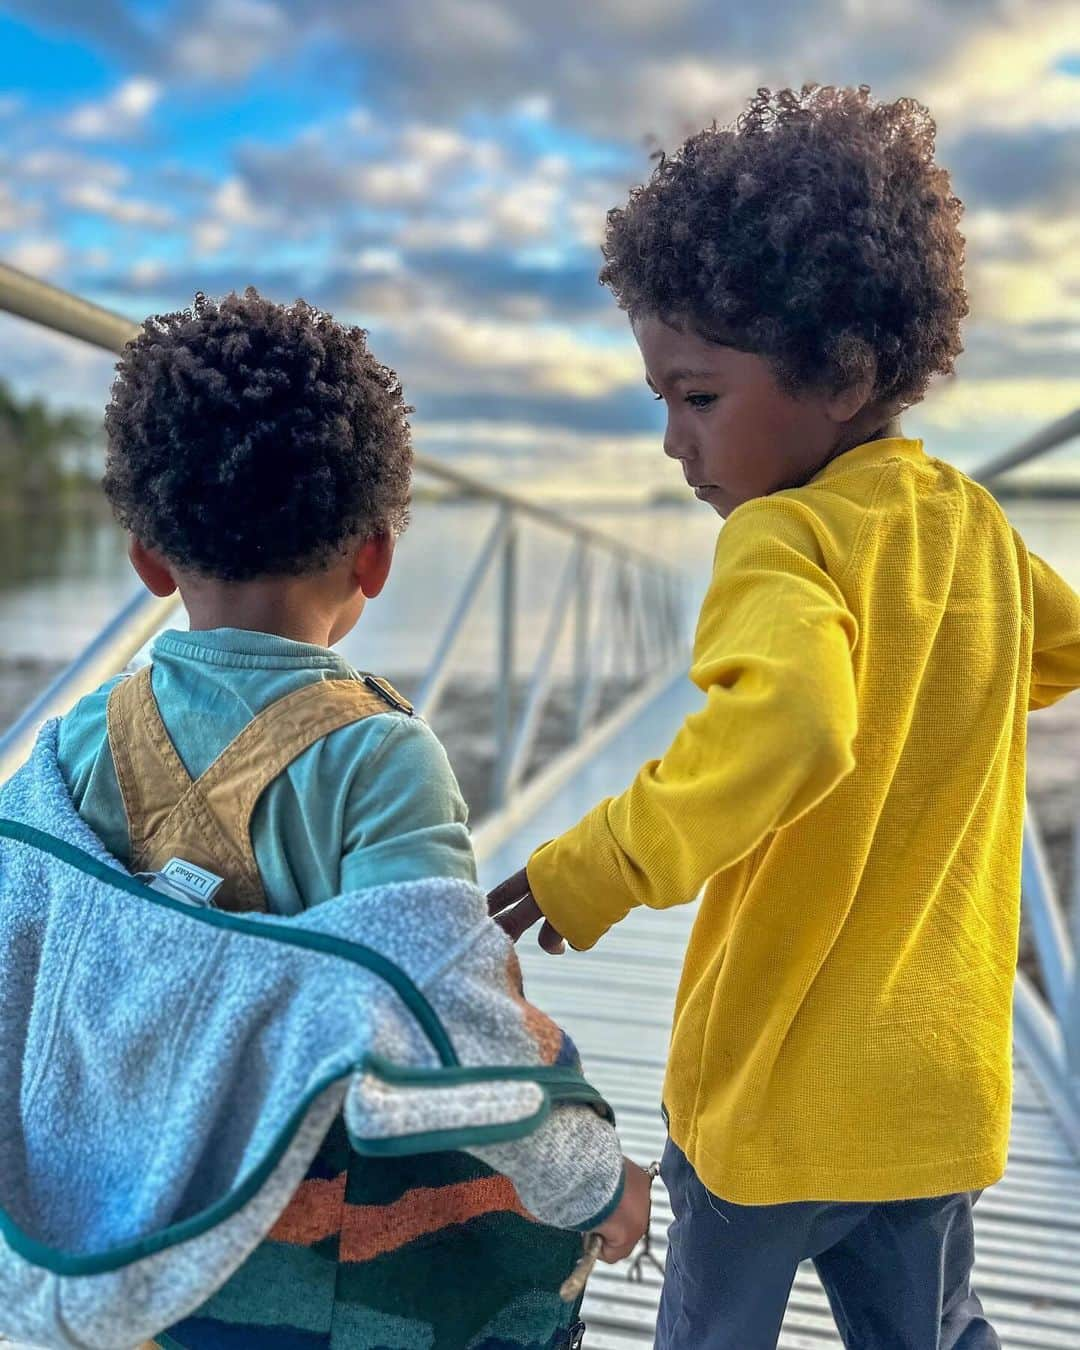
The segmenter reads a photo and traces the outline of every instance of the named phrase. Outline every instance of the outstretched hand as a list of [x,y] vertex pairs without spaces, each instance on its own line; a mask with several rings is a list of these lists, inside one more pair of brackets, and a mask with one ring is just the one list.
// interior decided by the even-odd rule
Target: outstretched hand
[[541,948],[552,955],[564,953],[566,945],[562,936],[544,917],[531,892],[526,870],[522,869],[495,887],[488,895],[488,912],[515,943],[535,924],[541,923],[538,941]]

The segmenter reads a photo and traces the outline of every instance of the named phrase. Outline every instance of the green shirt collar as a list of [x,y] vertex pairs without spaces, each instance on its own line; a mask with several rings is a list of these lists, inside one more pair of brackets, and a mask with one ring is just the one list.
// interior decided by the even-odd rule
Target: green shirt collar
[[216,629],[191,631],[169,630],[160,635],[154,643],[152,656],[167,655],[229,667],[267,669],[325,669],[347,676],[354,676],[353,668],[337,653],[331,649],[252,630],[225,627]]

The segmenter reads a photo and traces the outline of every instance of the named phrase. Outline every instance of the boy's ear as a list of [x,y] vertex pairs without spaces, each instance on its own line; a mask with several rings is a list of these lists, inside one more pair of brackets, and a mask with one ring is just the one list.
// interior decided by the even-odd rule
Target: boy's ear
[[152,594],[161,597],[172,595],[177,589],[177,583],[165,559],[157,552],[143,543],[132,535],[129,539],[128,556],[135,570],[143,583]]
[[384,588],[390,573],[395,547],[395,536],[389,532],[384,532],[364,541],[357,549],[354,556],[353,575],[367,600],[378,596]]
[[873,390],[873,381],[867,380],[841,390],[829,396],[826,406],[827,414],[833,422],[840,424],[849,422],[862,411],[870,401]]
[[841,424],[849,422],[866,408],[873,396],[877,377],[877,361],[871,356],[862,377],[857,382],[837,390],[826,399],[826,411],[831,420],[835,423]]

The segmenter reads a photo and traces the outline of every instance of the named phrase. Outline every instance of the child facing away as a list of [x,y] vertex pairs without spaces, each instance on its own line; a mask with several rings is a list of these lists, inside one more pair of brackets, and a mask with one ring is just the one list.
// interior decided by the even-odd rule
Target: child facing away
[[663,755],[495,890],[490,904],[514,938],[542,919],[541,946],[590,948],[635,905],[662,908],[701,899],[679,990],[663,1099],[670,1132],[663,1171],[675,1212],[656,1343],[667,1350],[764,1350],[775,1345],[798,1262],[814,1260],[846,1345],[983,1350],[1000,1344],[971,1287],[974,1201],[1005,1169],[1011,1098],[1011,998],[1018,943],[1027,714],[1080,687],[1080,597],[1021,540],[990,493],[901,433],[896,415],[921,399],[933,374],[951,372],[966,311],[959,204],[934,156],[934,122],[916,101],[874,102],[868,89],[809,88],[758,94],[735,126],[695,134],[609,217],[601,277],[628,313],[651,391],[667,405],[665,448],[696,495],[725,519],[696,633],[691,677],[705,697]]
[[[337,895],[434,877],[476,883],[466,809],[444,751],[428,727],[386,683],[360,675],[332,650],[387,582],[397,536],[407,520],[412,460],[406,407],[397,377],[370,354],[363,329],[345,327],[301,302],[284,308],[249,291],[214,304],[199,295],[193,310],[152,318],[122,354],[107,413],[106,494],[130,538],[130,557],[145,586],[162,597],[180,589],[191,631],[168,631],[155,642],[149,671],[112,681],[80,701],[59,725],[58,762],[76,809],[112,854],[136,872],[158,872],[171,854],[224,878],[212,901],[220,909],[294,916]],[[621,1158],[612,1128],[588,1105],[561,1105],[529,1139],[473,1151],[518,1187],[507,1195],[500,1178],[466,1160],[448,1172],[422,1157],[395,1164],[352,1159],[340,1116],[294,1200],[267,1240],[206,1305],[158,1339],[165,1347],[278,1346],[357,1350],[374,1344],[479,1346],[466,1325],[482,1291],[499,1344],[542,1344],[527,1316],[536,1291],[519,1273],[522,1308],[491,1306],[501,1273],[494,1268],[434,1271],[430,1289],[392,1263],[397,1253],[452,1227],[471,1224],[471,1238],[451,1248],[487,1262],[492,1247],[526,1212],[561,1229],[600,1230],[609,1261],[626,1256],[648,1223],[648,1182],[641,1170]],[[531,1009],[539,1042],[558,1031]]]

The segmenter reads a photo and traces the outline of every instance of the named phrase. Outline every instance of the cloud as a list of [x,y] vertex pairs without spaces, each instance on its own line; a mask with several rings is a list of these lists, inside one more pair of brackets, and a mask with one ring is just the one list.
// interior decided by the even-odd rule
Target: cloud
[[103,100],[84,103],[75,108],[62,122],[62,129],[73,138],[87,140],[124,139],[139,130],[161,96],[161,86],[153,80],[138,77],[127,80]]
[[261,204],[295,209],[359,206],[384,208],[411,207],[434,201],[436,192],[450,177],[485,177],[496,173],[504,161],[503,151],[490,139],[467,137],[454,129],[411,123],[389,129],[361,123],[358,131],[351,117],[345,117],[343,126],[332,124],[308,130],[287,144],[272,146],[249,143],[237,147],[235,158],[238,172],[252,198]]
[[444,393],[461,391],[463,376],[468,376],[468,385],[480,398],[496,393],[518,396],[539,395],[588,400],[642,384],[640,357],[628,337],[614,344],[597,342],[566,325],[526,323],[471,317],[454,311],[431,308],[380,324],[380,331],[385,332],[408,357],[410,368],[426,388]]
[[93,183],[84,183],[68,190],[63,196],[66,204],[78,210],[109,219],[119,224],[152,228],[163,228],[173,225],[175,217],[171,211],[153,203],[141,200],[120,198],[107,187]]
[[68,251],[63,241],[40,236],[17,242],[5,248],[5,260],[13,266],[34,276],[52,279],[62,270],[68,258]]
[[[655,420],[622,315],[596,281],[605,212],[649,173],[647,134],[669,147],[691,128],[735,116],[758,84],[870,81],[880,97],[920,94],[939,118],[941,152],[970,208],[966,220],[973,314],[958,380],[943,385],[918,415],[945,448],[979,437],[991,449],[1073,398],[1080,312],[1080,214],[1077,207],[1080,80],[1062,56],[1080,48],[1080,11],[1063,0],[812,0],[759,0],[749,7],[709,0],[544,0],[395,0],[393,5],[359,5],[347,0],[176,0],[143,26],[110,7],[35,0],[33,22],[83,36],[133,76],[109,97],[71,112],[67,135],[82,141],[133,132],[153,117],[157,145],[195,90],[221,108],[206,155],[187,163],[183,137],[155,164],[118,145],[116,163],[57,141],[57,122],[19,113],[5,158],[0,217],[24,248],[37,243],[96,297],[137,314],[184,305],[197,288],[215,294],[252,282],[273,299],[305,298],[372,330],[375,350],[400,368],[425,430],[453,453],[468,453],[468,435],[549,465],[558,448],[657,442]],[[231,139],[229,111],[280,86],[285,109],[316,61],[327,90],[356,101],[314,126]],[[136,231],[171,230],[167,251],[136,248]],[[114,233],[87,216],[124,227],[125,257],[115,257]]]
[[41,217],[43,208],[40,203],[20,199],[15,196],[10,184],[0,179],[0,233],[15,232],[36,223]]
[[464,254],[449,248],[409,253],[406,269],[425,290],[436,286],[445,303],[462,312],[501,313],[523,316],[568,318],[614,312],[613,301],[597,282],[598,262],[593,256],[573,258],[548,267],[522,260],[507,251]]
[[240,82],[270,60],[289,51],[297,39],[296,28],[284,11],[269,0],[208,0],[188,17],[169,45],[171,68],[178,76],[216,82]]
[[[1058,379],[1027,376],[989,380],[960,379],[940,388],[921,410],[922,417],[932,425],[944,428],[961,428],[966,424],[983,426],[999,419],[1026,420],[1035,425],[1045,424],[1080,407],[1080,378]],[[992,441],[988,446],[992,450],[998,447]]]
[[[950,148],[949,158],[960,194],[978,201],[980,206],[1014,208],[1042,204],[1061,206],[1080,202],[1080,125],[1075,130],[1036,126],[1017,130],[981,129],[965,136]],[[1077,99],[1080,104],[1080,81],[1077,81]]]
[[964,44],[932,61],[920,81],[918,92],[933,110],[943,131],[948,135],[958,134],[974,126],[1025,129],[1035,124],[1047,127],[1080,127],[1080,80],[1059,67],[1061,54],[1080,49],[1080,12],[1071,0],[1046,0],[1003,8],[970,31]]
[[969,241],[968,285],[974,322],[994,321],[1005,328],[1050,321],[1080,323],[1080,217],[1075,209],[1051,210],[1045,202],[1025,209],[974,212],[966,225]]
[[117,187],[126,182],[130,176],[126,168],[114,162],[58,147],[44,147],[24,153],[14,164],[14,170],[20,178],[44,181],[69,186],[75,181]]
[[220,252],[238,230],[273,227],[274,216],[255,202],[246,183],[237,175],[224,180],[211,194],[209,213],[197,221],[193,228],[193,239],[197,253],[202,257]]
[[121,0],[94,0],[91,4],[84,0],[6,0],[5,9],[24,18],[35,26],[58,32],[65,38],[77,37],[87,41],[97,48],[141,65],[150,56],[155,43],[129,11],[130,7]]

